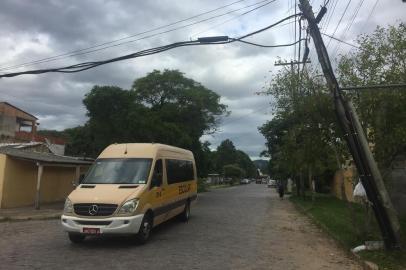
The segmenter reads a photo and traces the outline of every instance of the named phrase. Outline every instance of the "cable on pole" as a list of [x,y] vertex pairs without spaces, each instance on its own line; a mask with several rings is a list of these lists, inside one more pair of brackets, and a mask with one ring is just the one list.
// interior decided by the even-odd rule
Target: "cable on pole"
[[342,40],[331,35],[321,32],[321,34],[337,41],[353,47],[358,49],[362,50],[364,49],[360,47],[355,45]]
[[[229,4],[206,12],[181,20],[162,26],[161,26],[148,30],[118,39],[91,46],[81,49],[75,50],[57,55],[56,56],[48,57],[15,65],[10,66],[0,67],[0,71],[3,70],[7,70],[49,62],[63,59],[67,58],[91,53],[103,50],[146,39],[171,32],[181,29],[204,22],[227,15],[235,12],[241,10],[270,1],[268,0],[264,0],[236,9],[204,19],[186,24],[153,34],[135,39],[134,40],[122,41],[128,39],[160,30],[202,16],[232,5],[246,0],[240,0]],[[116,43],[120,41],[124,42]]]
[[[189,41],[177,42],[167,45],[148,49],[125,55],[118,57],[105,60],[86,62],[68,66],[57,68],[41,69],[18,72],[2,74],[1,73],[0,78],[12,77],[29,74],[40,74],[53,72],[62,73],[74,73],[86,70],[110,63],[126,60],[159,53],[180,47],[192,46],[211,45],[226,44],[236,42],[243,42],[249,44],[251,42],[243,41],[241,40],[267,30],[279,24],[296,16],[302,15],[300,14],[295,14],[282,19],[275,23],[268,26],[242,36],[238,38],[229,38],[228,36],[212,37],[201,38],[193,41]],[[291,46],[291,44],[286,44],[282,45],[274,45],[271,47],[276,47]],[[250,45],[261,46],[267,46],[253,43]],[[298,44],[296,42],[292,44]]]

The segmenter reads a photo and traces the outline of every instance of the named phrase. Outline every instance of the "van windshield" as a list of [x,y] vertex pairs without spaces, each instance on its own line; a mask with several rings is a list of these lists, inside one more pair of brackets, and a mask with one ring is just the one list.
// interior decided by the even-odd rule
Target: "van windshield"
[[113,159],[99,159],[95,161],[84,180],[83,179],[82,184],[146,184],[148,177],[151,165],[152,159],[138,158],[133,158],[125,159],[115,158]]

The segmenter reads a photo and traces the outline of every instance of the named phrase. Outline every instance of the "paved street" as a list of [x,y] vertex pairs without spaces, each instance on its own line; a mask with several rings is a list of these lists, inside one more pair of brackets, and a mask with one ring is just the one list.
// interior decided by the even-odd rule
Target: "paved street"
[[0,269],[154,269],[329,269],[361,269],[358,265],[302,215],[297,212],[287,200],[280,201],[277,197],[274,189],[269,189],[264,185],[251,184],[249,185],[220,189],[202,194],[192,210],[192,216],[187,225],[174,220],[155,228],[150,242],[143,246],[138,246],[124,238],[90,239],[81,245],[74,245],[69,242],[66,234],[62,231],[58,220],[31,221],[10,223],[6,222],[0,223]]

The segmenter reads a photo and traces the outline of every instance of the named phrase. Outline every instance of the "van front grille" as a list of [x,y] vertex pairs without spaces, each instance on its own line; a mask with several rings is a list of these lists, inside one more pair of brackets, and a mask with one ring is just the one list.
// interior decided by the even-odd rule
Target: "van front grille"
[[74,204],[74,211],[77,215],[86,216],[109,216],[113,214],[117,208],[118,205],[114,204],[109,204],[89,203],[81,203],[77,204]]

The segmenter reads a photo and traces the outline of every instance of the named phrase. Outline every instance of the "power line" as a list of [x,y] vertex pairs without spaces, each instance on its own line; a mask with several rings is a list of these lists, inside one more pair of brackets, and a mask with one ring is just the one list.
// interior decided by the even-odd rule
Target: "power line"
[[[178,42],[167,45],[144,50],[137,52],[114,58],[99,61],[85,62],[73,65],[63,67],[59,68],[41,69],[19,72],[4,74],[0,75],[0,78],[7,77],[13,77],[26,74],[39,74],[52,72],[65,73],[73,73],[82,71],[106,64],[130,59],[150,55],[155,54],[173,49],[178,47],[222,44],[232,43],[237,41],[247,43],[247,42],[241,40],[267,30],[295,16],[299,16],[302,14],[295,14],[282,19],[275,23],[268,26],[242,36],[238,38],[230,38],[227,36],[214,37],[200,38],[194,41],[188,41]],[[283,45],[273,45],[278,47],[285,46],[290,46],[292,45]],[[260,44],[254,44],[257,46]]]
[[[342,40],[346,38],[350,29],[354,22],[363,4],[364,0],[360,0],[349,22],[348,22],[346,27],[343,33],[340,38],[342,39]],[[335,52],[332,54],[337,56],[339,50],[341,46],[341,43],[338,43],[336,47]]]
[[332,18],[337,5],[339,1],[340,0],[336,0],[334,4],[332,4],[333,8],[331,10],[329,7],[330,13],[327,18],[328,18],[328,19],[324,21],[324,25],[321,27],[327,30]]
[[227,5],[197,15],[162,26],[138,33],[125,37],[111,41],[99,44],[82,49],[75,50],[65,53],[50,57],[43,58],[38,60],[27,62],[16,65],[0,68],[0,70],[8,70],[17,68],[22,67],[54,61],[85,54],[91,53],[126,44],[146,39],[171,32],[191,26],[204,22],[230,14],[235,12],[241,10],[269,1],[270,0],[264,0],[236,9],[201,20],[160,32],[146,36],[136,39],[118,43],[117,42],[121,41],[138,36],[149,33],[175,25],[213,12],[237,3],[241,2],[246,0],[239,0]]
[[376,0],[374,5],[369,14],[365,22],[364,23],[362,28],[360,29],[365,29],[365,27],[367,23],[370,19],[372,15],[376,8],[379,1],[380,0]]
[[301,41],[303,41],[306,39],[301,39],[291,43],[286,44],[270,45],[264,45],[255,43],[242,40],[236,39],[231,39],[239,42],[247,44],[264,48],[272,48],[285,47],[292,46],[297,44]]
[[400,83],[398,84],[390,84],[372,85],[358,86],[340,87],[340,90],[360,90],[377,89],[396,88],[401,88],[402,90],[406,90],[406,83]]
[[[295,28],[294,35],[294,40],[298,39],[297,38],[297,24],[296,26],[297,21],[297,17],[295,17],[295,23],[294,28],[295,26],[294,30]],[[295,6],[295,15],[297,12],[297,0],[293,0],[296,2],[294,2]],[[296,45],[294,48],[294,59],[296,59]],[[300,62],[300,59],[299,60]]]
[[[215,9],[204,12],[184,19],[176,21],[166,25],[161,26],[148,30],[131,35],[118,39],[98,44],[85,48],[75,50],[71,51],[58,55],[37,60],[35,61],[39,61],[66,55],[91,49],[105,45],[106,45],[120,41],[137,36],[143,34],[155,31],[164,28],[175,25],[179,23],[183,22],[211,13],[230,6],[238,3],[246,0],[238,0],[226,5],[219,7]],[[31,62],[26,62],[29,63],[33,63]],[[4,65],[5,63],[1,64]],[[26,63],[21,63],[24,64]]]
[[[342,14],[339,20],[339,21],[336,26],[334,31],[333,32],[332,36],[334,36],[339,26],[342,21],[343,18],[351,2],[351,0],[349,0],[345,8],[345,9]],[[327,45],[327,49],[329,47],[330,43],[331,40],[330,40]]]
[[363,50],[362,48],[355,45],[342,40],[331,35],[324,33],[321,32],[321,34],[337,41],[353,47],[358,49]]
[[229,22],[243,16],[252,12],[268,5],[276,1],[277,0],[271,0],[273,1],[266,0],[270,2],[268,2],[245,12],[237,15],[229,19],[225,20],[206,29],[195,34],[192,34],[191,37],[197,36],[210,30],[216,28]]

